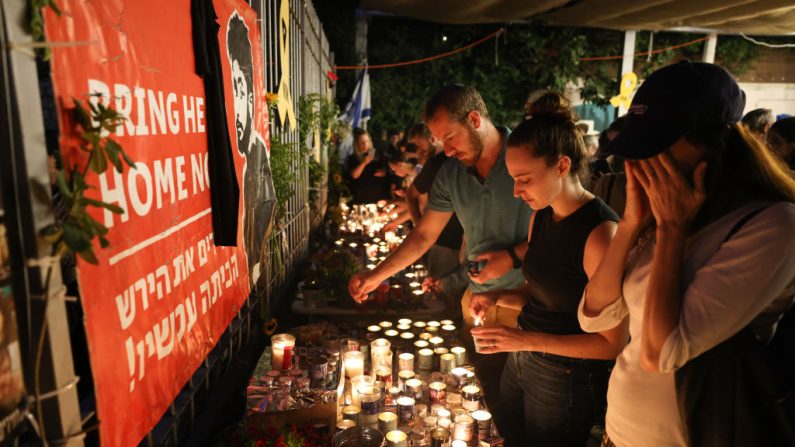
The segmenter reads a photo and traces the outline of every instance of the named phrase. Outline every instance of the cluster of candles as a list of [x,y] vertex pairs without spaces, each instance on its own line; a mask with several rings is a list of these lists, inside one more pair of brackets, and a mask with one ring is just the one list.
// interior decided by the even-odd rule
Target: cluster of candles
[[[259,378],[262,385],[269,386],[275,386],[283,377],[306,378],[306,387],[317,388],[323,388],[331,382],[340,359],[340,350],[336,343],[320,347],[304,347],[296,348],[296,338],[290,334],[276,334],[271,337],[271,370]],[[303,385],[304,380],[297,382]]]
[[380,232],[384,226],[397,217],[397,213],[393,204],[388,204],[384,201],[376,204],[356,204],[349,208],[345,203],[341,204],[341,208],[343,216],[343,220],[339,227],[340,231],[344,233],[361,234],[366,234],[371,237]]
[[[410,266],[392,277],[372,293],[376,295],[380,294],[387,295],[393,299],[420,299],[424,297],[425,293],[422,288],[422,281],[429,275],[425,265],[418,263]],[[359,256],[368,270],[372,270],[381,262],[385,260],[389,253],[402,243],[406,236],[399,236],[391,232],[386,232],[383,239],[375,236],[368,241],[363,242],[358,238],[356,242],[344,237],[335,241],[336,245],[340,247],[346,246]]]
[[468,359],[466,348],[459,344],[455,336],[456,329],[452,321],[413,321],[401,318],[395,325],[387,320],[367,328],[366,341],[347,339],[341,343],[341,355],[346,380],[345,395],[337,428],[342,430],[358,425],[380,430],[384,434],[387,447],[430,446],[464,446],[497,445],[501,440],[493,429],[491,414],[482,405],[482,392]]
[[334,392],[334,384],[338,383],[336,379],[340,357],[340,350],[337,343],[332,346],[296,347],[296,338],[290,334],[277,334],[271,337],[270,365],[264,364],[265,358],[259,362],[247,390],[248,409],[258,412],[281,411],[294,409],[297,401],[289,398],[301,395],[305,402],[311,402],[326,392]]

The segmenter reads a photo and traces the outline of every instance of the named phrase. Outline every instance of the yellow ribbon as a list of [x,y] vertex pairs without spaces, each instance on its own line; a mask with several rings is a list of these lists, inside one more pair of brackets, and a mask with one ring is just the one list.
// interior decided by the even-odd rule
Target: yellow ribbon
[[291,89],[290,88],[290,48],[291,44],[290,37],[290,2],[286,1],[281,2],[279,17],[279,47],[281,76],[278,88],[278,99],[277,110],[282,127],[289,123],[291,129],[296,129],[296,121]]
[[637,87],[638,79],[636,74],[632,72],[628,72],[623,75],[620,84],[620,91],[618,95],[611,98],[609,103],[615,107],[623,106],[628,109],[631,104],[632,95],[636,87]]

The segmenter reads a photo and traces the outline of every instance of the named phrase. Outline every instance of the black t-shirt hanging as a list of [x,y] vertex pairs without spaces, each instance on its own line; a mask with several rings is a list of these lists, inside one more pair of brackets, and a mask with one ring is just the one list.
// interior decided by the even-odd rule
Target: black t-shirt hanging
[[214,241],[217,246],[237,246],[237,240],[239,199],[240,194],[233,157],[233,150],[227,125],[222,71],[218,38],[219,25],[212,0],[191,0],[191,7],[193,43],[196,73],[203,78],[206,98],[206,121],[208,149],[208,162]]

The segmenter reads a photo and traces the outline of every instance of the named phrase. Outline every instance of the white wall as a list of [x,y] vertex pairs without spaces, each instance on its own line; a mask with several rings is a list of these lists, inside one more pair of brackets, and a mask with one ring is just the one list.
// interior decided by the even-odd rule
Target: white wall
[[765,108],[772,109],[775,115],[784,113],[795,116],[795,83],[775,83],[741,82],[739,84],[746,94],[746,105],[745,112],[760,108]]

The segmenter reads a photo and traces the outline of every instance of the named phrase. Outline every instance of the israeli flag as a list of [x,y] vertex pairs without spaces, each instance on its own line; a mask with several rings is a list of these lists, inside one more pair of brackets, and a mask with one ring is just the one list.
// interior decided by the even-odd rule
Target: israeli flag
[[350,102],[346,106],[340,119],[351,124],[352,127],[359,127],[366,128],[366,122],[371,118],[371,100],[369,76],[367,70],[363,70],[360,75]]

